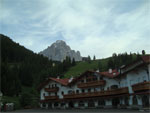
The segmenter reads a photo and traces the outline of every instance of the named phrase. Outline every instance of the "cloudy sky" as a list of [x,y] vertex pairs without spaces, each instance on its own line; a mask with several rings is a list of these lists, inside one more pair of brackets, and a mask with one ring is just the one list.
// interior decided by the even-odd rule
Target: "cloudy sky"
[[72,49],[80,51],[82,56],[91,56],[96,55],[97,58],[101,58],[110,56],[114,53],[133,52],[137,53],[137,52],[141,53],[142,49],[146,51],[146,53],[150,53],[150,0],[0,0],[0,33],[1,33],[10,37],[16,42],[37,53],[41,51],[46,48],[50,45],[57,40],[64,40]]

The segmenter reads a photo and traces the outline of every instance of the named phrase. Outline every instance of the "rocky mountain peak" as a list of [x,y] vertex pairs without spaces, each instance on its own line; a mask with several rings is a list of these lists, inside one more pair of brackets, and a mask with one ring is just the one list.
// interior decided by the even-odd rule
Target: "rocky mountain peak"
[[76,52],[75,50],[71,50],[71,48],[67,45],[65,41],[61,40],[58,40],[46,49],[40,52],[39,54],[42,54],[50,59],[57,61],[62,61],[67,57],[65,56],[69,56],[72,60],[74,57],[75,61],[81,61],[82,59],[82,58],[79,51]]

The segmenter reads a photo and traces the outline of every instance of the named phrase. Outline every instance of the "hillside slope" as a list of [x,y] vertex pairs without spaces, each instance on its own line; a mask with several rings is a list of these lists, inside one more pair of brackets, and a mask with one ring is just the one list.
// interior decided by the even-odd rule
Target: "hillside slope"
[[99,62],[100,62],[104,65],[101,67],[101,71],[102,71],[106,70],[107,66],[107,61],[108,63],[109,58],[105,58],[107,59],[101,59],[93,61],[93,59],[90,63],[86,61],[78,62],[77,63],[77,64],[69,69],[64,75],[65,78],[70,78],[68,77],[75,76],[73,77],[78,76],[79,76],[79,75],[87,70],[98,70],[99,68]]
[[95,70],[106,71],[110,68],[112,69],[116,69],[123,65],[126,65],[134,61],[140,57],[142,55],[134,53],[127,54],[126,52],[124,53],[118,54],[118,55],[115,53],[113,53],[112,57],[105,58],[103,59],[91,60],[89,64],[89,61],[85,61],[77,62],[76,65],[70,68],[69,69],[64,75],[65,78],[74,77],[78,76],[82,73],[88,70]]

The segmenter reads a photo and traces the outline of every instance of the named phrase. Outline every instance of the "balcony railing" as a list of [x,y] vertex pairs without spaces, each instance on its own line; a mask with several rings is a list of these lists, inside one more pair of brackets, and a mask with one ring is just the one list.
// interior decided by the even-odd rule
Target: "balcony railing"
[[98,80],[100,81],[95,81],[84,83],[80,83],[77,85],[79,89],[80,88],[84,88],[89,87],[100,86],[105,85],[106,81],[104,80]]
[[124,94],[128,94],[129,93],[128,88],[129,87],[125,87],[123,88],[113,89],[104,91],[94,92],[83,93],[75,94],[70,94],[64,95],[65,100],[66,99],[79,98],[93,97],[97,97],[100,96],[98,97],[103,96],[108,96],[115,95]]
[[132,85],[132,90],[135,92],[136,91],[149,90],[150,90],[150,82],[141,82],[143,83],[139,83]]
[[45,88],[45,91],[50,92],[57,92],[59,89],[59,87],[55,87],[53,88]]
[[58,99],[58,96],[45,96],[45,100],[53,100]]

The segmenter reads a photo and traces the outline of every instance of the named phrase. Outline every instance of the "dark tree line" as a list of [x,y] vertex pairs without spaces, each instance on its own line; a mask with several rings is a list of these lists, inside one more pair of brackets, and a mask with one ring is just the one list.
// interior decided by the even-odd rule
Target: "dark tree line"
[[8,37],[3,35],[0,35],[1,43],[0,50],[1,48],[1,76],[2,82],[1,87],[2,85],[2,91],[4,95],[12,96],[16,95],[16,96],[20,94],[22,91],[22,86],[32,87],[37,88],[38,85],[46,78],[50,76],[53,77],[59,76],[63,76],[64,72],[68,70],[69,68],[70,67],[75,65],[76,63],[74,59],[71,60],[69,57],[65,57],[67,58],[62,62],[59,62],[50,60],[42,55],[37,54],[14,42]]
[[139,58],[141,55],[139,53],[135,54],[137,53],[133,53],[127,54],[127,52],[120,54],[117,55],[116,53],[113,53],[112,57],[108,60],[107,69],[111,68],[112,69],[117,69],[121,66],[123,65],[127,65],[132,62]]
[[[99,61],[98,66],[99,70],[102,71],[106,71],[111,68],[112,69],[118,69],[123,65],[127,65],[138,59],[141,55],[138,53],[131,53],[130,51],[130,54],[127,54],[127,52],[123,53],[121,53],[119,54],[113,53],[111,58],[110,56],[107,60],[108,61],[104,63],[103,61],[102,63],[102,60]],[[144,50],[142,50],[142,55],[145,55],[146,54]]]

